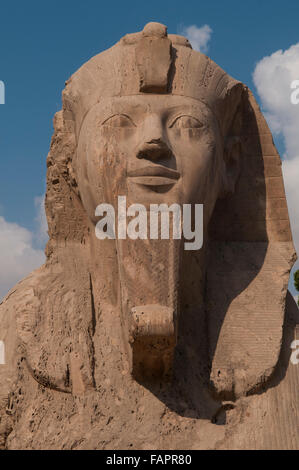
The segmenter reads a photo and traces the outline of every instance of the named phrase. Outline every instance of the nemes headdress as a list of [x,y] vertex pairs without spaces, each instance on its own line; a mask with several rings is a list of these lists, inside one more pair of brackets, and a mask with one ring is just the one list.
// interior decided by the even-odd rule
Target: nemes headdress
[[157,23],[148,23],[142,32],[126,35],[116,45],[91,59],[76,72],[67,83],[64,93],[64,103],[72,112],[75,117],[77,134],[87,112],[104,97],[125,96],[148,93],[180,95],[200,100],[210,107],[218,117],[224,131],[229,122],[225,112],[224,102],[231,94],[238,95],[242,92],[242,84],[232,78],[204,54],[194,51],[186,38],[176,35],[167,35],[167,29],[164,25]]

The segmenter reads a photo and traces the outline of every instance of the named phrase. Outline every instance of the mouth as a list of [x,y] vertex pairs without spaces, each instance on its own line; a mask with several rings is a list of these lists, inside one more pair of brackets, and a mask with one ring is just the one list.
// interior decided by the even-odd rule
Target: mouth
[[180,177],[180,173],[178,171],[159,165],[154,166],[149,166],[130,171],[127,175],[133,183],[139,184],[147,186],[166,186],[172,185],[176,183]]

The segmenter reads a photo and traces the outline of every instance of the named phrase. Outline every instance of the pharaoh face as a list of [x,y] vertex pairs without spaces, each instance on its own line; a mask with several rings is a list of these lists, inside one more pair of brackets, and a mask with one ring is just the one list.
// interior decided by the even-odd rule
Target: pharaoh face
[[95,219],[94,215],[97,205],[105,202],[113,204],[118,195],[126,195],[130,203],[140,203],[146,205],[150,203],[199,203],[204,205],[205,222],[209,219],[221,188],[222,160],[223,151],[221,138],[217,122],[211,110],[200,101],[185,96],[142,94],[138,95],[106,98],[90,110],[83,123],[80,133],[77,152],[77,165],[76,169],[80,194],[85,208],[91,220]]
[[[207,226],[222,185],[223,165],[223,148],[218,124],[211,110],[200,101],[188,97],[168,95],[140,94],[104,99],[90,110],[83,123],[79,137],[76,169],[81,199],[90,219],[96,224],[95,212],[98,204],[107,203],[117,209],[117,196],[126,196],[128,205],[141,204],[148,209],[150,204],[192,204],[203,204],[204,222],[203,233]],[[147,369],[151,373],[156,369],[165,373],[171,369],[173,350],[176,340],[179,311],[181,256],[182,245],[179,240],[129,240],[117,239],[117,247],[121,292],[122,310],[130,337],[135,339],[133,343],[133,375],[140,377]]]

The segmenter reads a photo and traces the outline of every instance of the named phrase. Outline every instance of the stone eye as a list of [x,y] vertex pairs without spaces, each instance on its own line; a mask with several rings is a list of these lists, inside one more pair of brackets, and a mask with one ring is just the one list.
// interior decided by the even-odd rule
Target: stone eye
[[103,122],[103,126],[120,128],[125,127],[135,127],[135,125],[131,119],[127,116],[122,114],[118,114],[120,115],[115,115],[110,117]]
[[170,126],[171,128],[184,129],[191,129],[198,128],[202,127],[202,126],[201,122],[197,119],[193,117],[185,115],[184,116],[180,116],[175,119]]

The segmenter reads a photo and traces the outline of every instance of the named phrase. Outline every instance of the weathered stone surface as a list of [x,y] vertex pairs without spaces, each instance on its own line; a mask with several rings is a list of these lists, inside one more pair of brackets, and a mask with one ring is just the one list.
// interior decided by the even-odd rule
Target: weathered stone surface
[[[290,362],[291,344],[298,333],[299,312],[287,289],[289,271],[295,259],[279,158],[266,122],[247,86],[233,79],[205,55],[194,51],[185,38],[167,33],[163,25],[151,22],[142,32],[125,36],[118,44],[88,61],[68,80],[63,95],[63,108],[54,118],[54,133],[48,158],[46,208],[49,230],[46,264],[17,285],[0,304],[0,340],[6,343],[6,365],[0,365],[0,446],[10,449],[295,449],[299,447],[298,366]],[[127,204],[204,203],[204,244],[200,251],[185,251],[180,240],[98,240],[95,235],[95,208],[103,201],[117,206],[118,195],[126,195]]]

